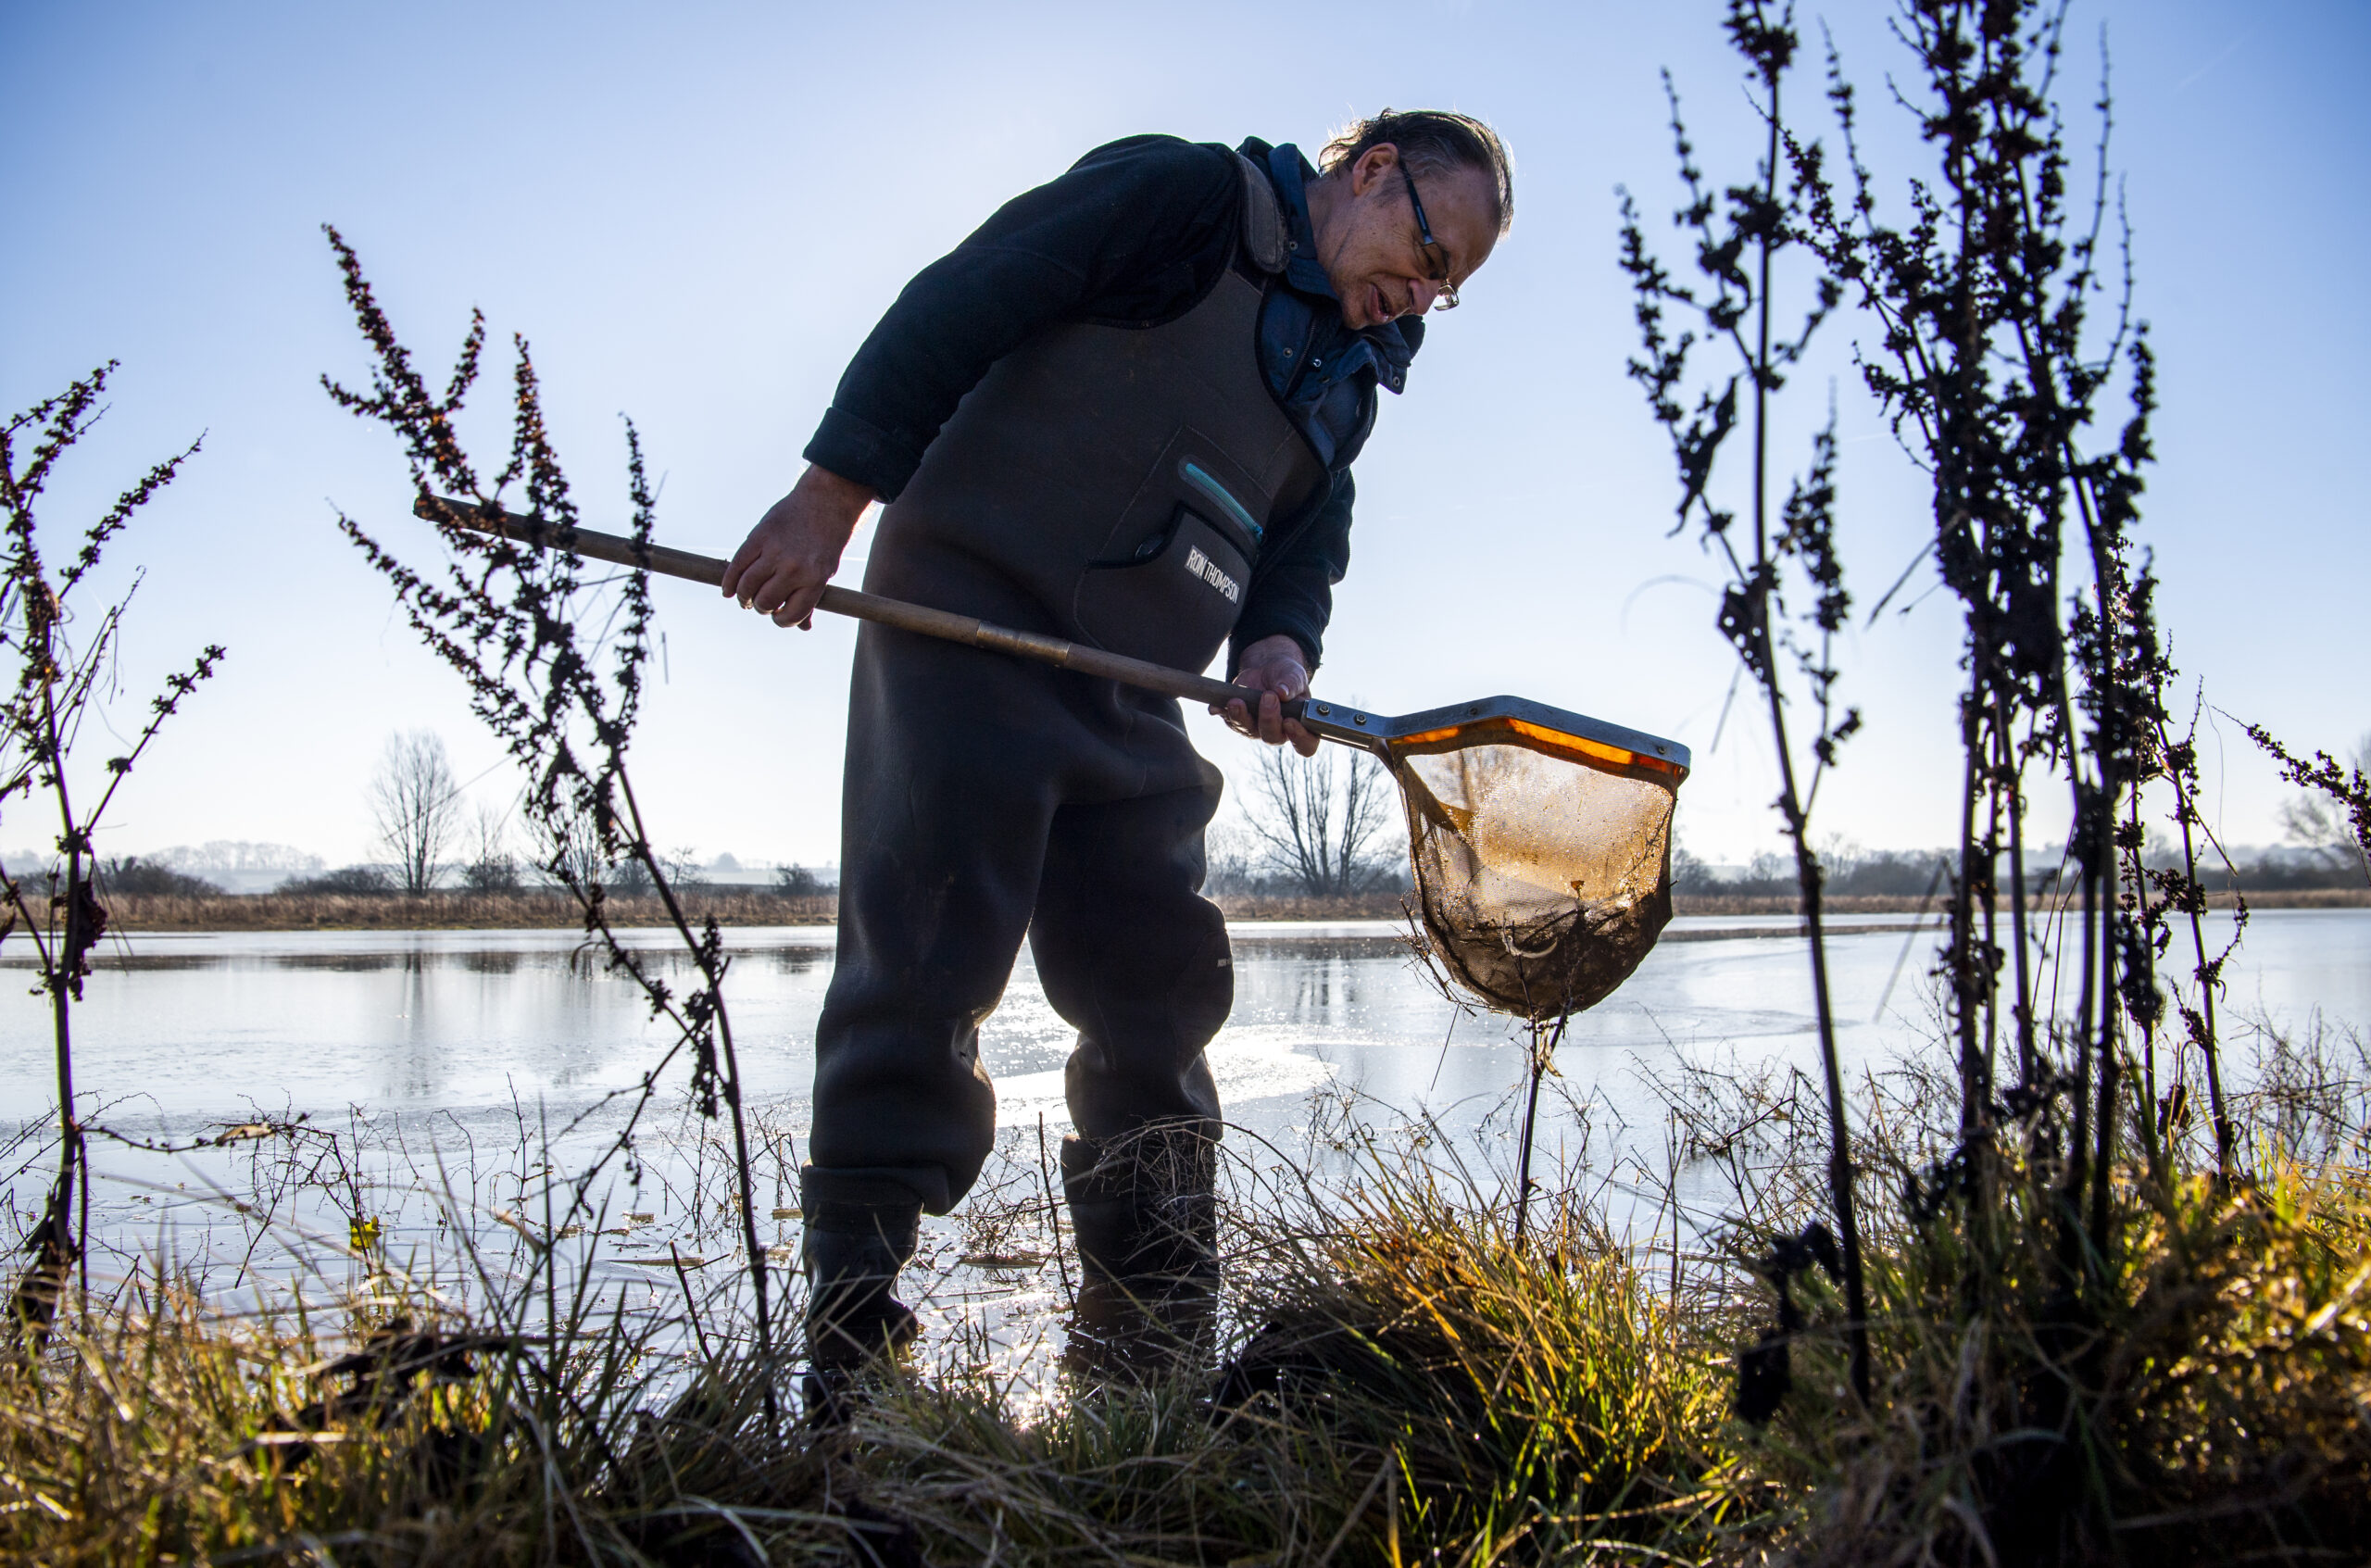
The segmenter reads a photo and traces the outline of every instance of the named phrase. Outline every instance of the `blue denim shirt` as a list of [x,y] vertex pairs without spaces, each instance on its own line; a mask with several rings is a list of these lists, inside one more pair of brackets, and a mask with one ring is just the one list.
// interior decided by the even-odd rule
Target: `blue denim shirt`
[[1329,471],[1339,472],[1352,464],[1374,424],[1378,386],[1398,394],[1404,390],[1409,365],[1423,340],[1424,322],[1413,317],[1355,332],[1343,320],[1339,300],[1319,259],[1305,187],[1317,174],[1290,143],[1271,148],[1252,140],[1241,151],[1266,167],[1286,217],[1291,247],[1281,286],[1271,290],[1260,321],[1260,358],[1272,392]]

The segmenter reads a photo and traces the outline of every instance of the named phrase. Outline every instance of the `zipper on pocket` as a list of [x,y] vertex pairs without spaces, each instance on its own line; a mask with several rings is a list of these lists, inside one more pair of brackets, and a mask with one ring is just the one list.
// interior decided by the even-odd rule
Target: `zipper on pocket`
[[1180,476],[1187,485],[1208,498],[1219,511],[1223,523],[1232,523],[1243,536],[1235,542],[1248,561],[1255,559],[1264,535],[1264,529],[1252,515],[1226,488],[1222,482],[1188,457],[1180,460],[1178,470]]

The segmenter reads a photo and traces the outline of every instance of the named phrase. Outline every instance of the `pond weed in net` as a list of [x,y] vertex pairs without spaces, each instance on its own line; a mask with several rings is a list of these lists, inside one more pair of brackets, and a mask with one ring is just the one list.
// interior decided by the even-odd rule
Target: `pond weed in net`
[[1459,984],[1494,1008],[1537,1022],[1583,1010],[1603,999],[1636,970],[1671,919],[1671,829],[1679,773],[1668,767],[1592,757],[1561,738],[1506,727],[1504,738],[1395,746],[1392,761],[1406,806],[1418,895],[1431,950]]

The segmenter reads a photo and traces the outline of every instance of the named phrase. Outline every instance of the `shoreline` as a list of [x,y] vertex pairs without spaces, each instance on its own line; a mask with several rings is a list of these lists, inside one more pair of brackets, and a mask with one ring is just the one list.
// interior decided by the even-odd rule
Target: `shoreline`
[[[434,893],[427,895],[228,895],[209,897],[122,895],[107,899],[111,929],[132,933],[230,931],[549,929],[578,927],[582,917],[571,900],[545,894]],[[682,901],[694,924],[712,915],[722,927],[829,925],[836,922],[836,896],[786,897],[762,891],[689,892]],[[1391,893],[1343,898],[1222,897],[1215,900],[1230,922],[1405,920],[1404,894]],[[1673,899],[1679,916],[1784,916],[1800,913],[1791,897],[1680,896]],[[2270,890],[2247,897],[2252,910],[2371,908],[2371,888]],[[1828,899],[1828,913],[1938,916],[1944,904],[1905,897],[1853,897]],[[621,929],[663,927],[670,920],[659,899],[643,897],[609,899],[611,923]],[[2233,896],[2210,894],[2210,908],[2227,910]]]

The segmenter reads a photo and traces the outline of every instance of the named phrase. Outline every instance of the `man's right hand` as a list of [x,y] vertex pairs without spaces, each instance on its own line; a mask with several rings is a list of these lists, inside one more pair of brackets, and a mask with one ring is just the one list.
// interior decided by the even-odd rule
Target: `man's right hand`
[[837,571],[843,552],[866,507],[878,497],[870,488],[810,464],[789,494],[770,508],[729,562],[721,583],[723,595],[772,618],[779,626],[806,626],[823,588]]

